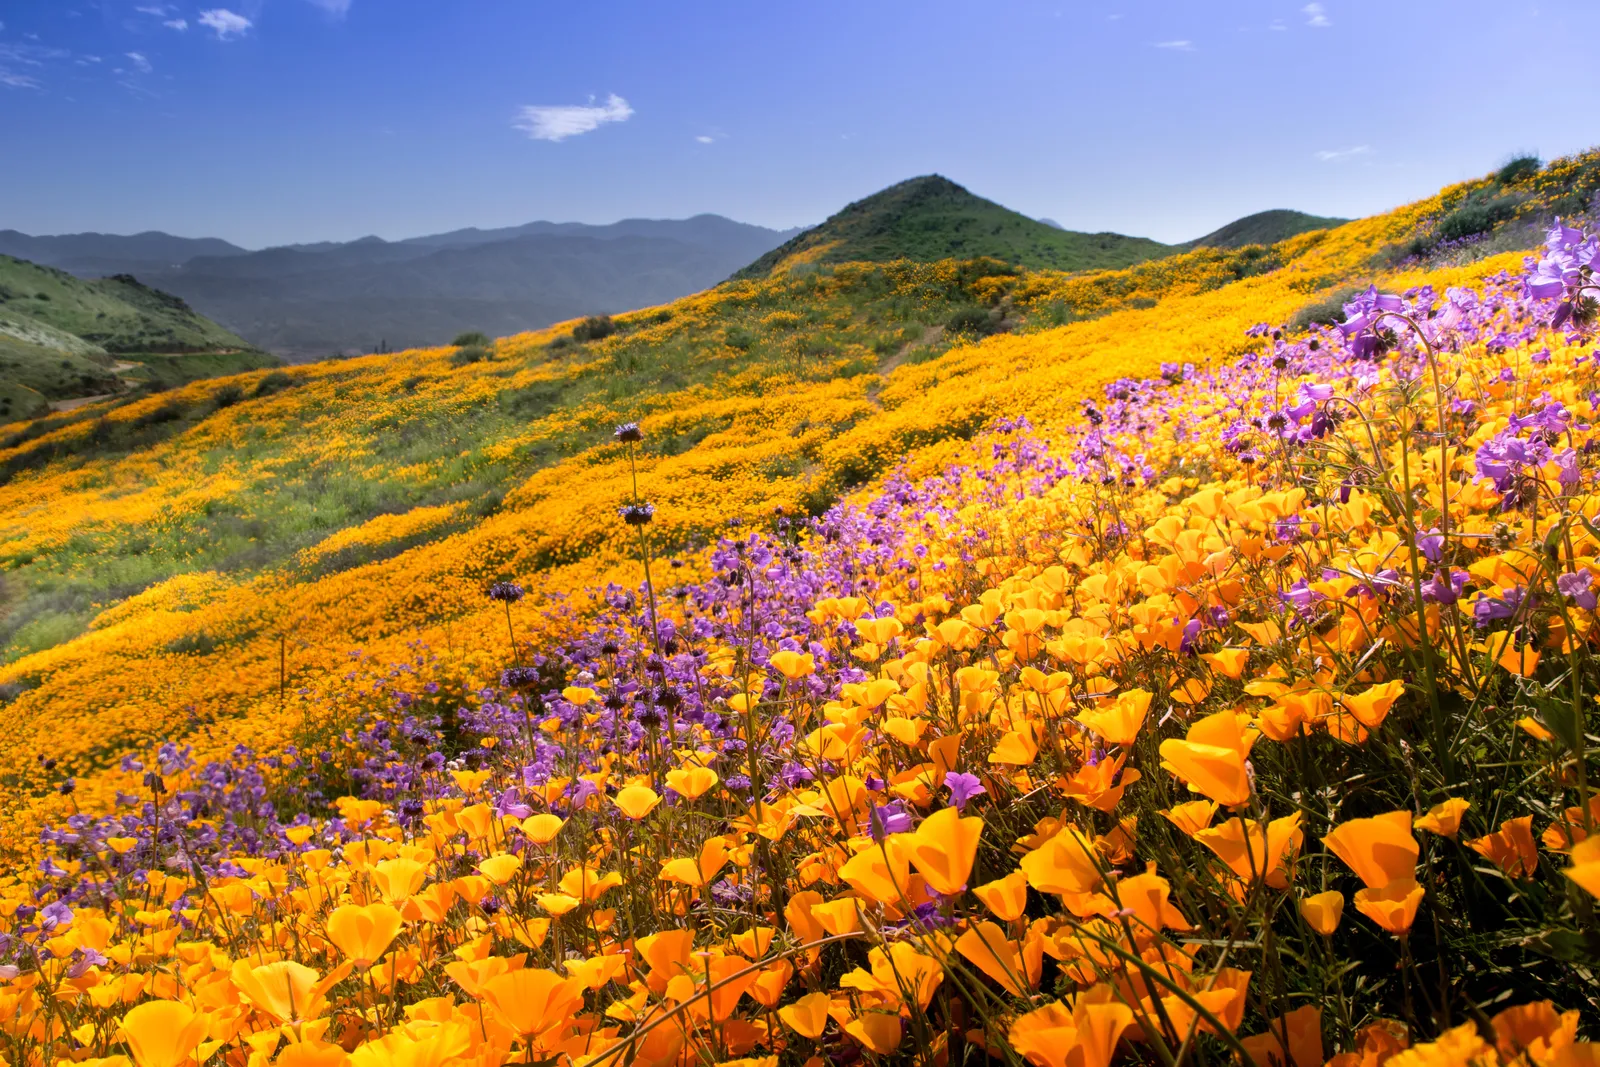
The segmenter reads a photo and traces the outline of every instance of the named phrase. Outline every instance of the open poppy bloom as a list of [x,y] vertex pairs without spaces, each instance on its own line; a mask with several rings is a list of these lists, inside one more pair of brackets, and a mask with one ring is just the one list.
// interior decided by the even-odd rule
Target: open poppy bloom
[[122,1019],[121,1032],[138,1067],[175,1067],[201,1061],[207,1050],[203,1047],[209,1026],[207,1017],[185,1004],[173,1001],[151,1001],[133,1007]]
[[1245,762],[1255,737],[1241,728],[1239,714],[1224,709],[1191,725],[1185,740],[1169,739],[1161,743],[1159,750],[1163,766],[1193,789],[1221,805],[1236,806],[1248,803],[1252,790]]
[[613,799],[613,803],[628,818],[635,821],[642,820],[661,803],[662,797],[648,786],[638,785],[631,785],[620,790]]
[[386,903],[379,902],[365,906],[344,905],[334,910],[327,920],[328,938],[358,967],[367,967],[384,955],[404,924],[400,912]]
[[1265,1033],[1245,1038],[1241,1042],[1259,1067],[1322,1067],[1324,1060],[1320,1010],[1312,1006],[1305,1006],[1271,1021]]
[[1369,888],[1378,888],[1398,879],[1413,877],[1420,847],[1412,831],[1412,814],[1407,811],[1397,811],[1374,817],[1351,820],[1341,824],[1323,839],[1323,843],[1355,872]]
[[1491,861],[1510,878],[1530,878],[1537,872],[1539,863],[1537,848],[1531,831],[1532,815],[1504,821],[1499,831],[1465,843],[1469,847]]
[[1358,889],[1353,898],[1357,910],[1387,931],[1398,936],[1408,933],[1415,919],[1416,913],[1424,895],[1424,890],[1413,877],[1405,876],[1380,887]]
[[948,807],[935,812],[922,822],[913,835],[910,847],[910,859],[932,889],[946,895],[956,895],[964,890],[975,859],[984,822],[979,818],[962,816],[958,808]]
[[1453,840],[1459,831],[1462,818],[1465,812],[1470,806],[1470,802],[1464,799],[1452,798],[1431,807],[1426,814],[1416,819],[1414,826],[1416,830],[1425,830]]

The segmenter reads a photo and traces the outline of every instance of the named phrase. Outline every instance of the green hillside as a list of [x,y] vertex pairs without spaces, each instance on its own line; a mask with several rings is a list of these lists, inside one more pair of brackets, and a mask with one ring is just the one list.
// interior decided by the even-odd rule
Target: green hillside
[[1190,243],[1184,247],[1239,248],[1248,245],[1271,245],[1302,233],[1336,227],[1351,220],[1340,218],[1322,217],[1287,209],[1272,209],[1238,219]]
[[736,279],[758,279],[805,264],[828,264],[857,261],[878,262],[906,259],[924,262],[989,257],[1027,268],[1051,268],[1061,270],[1118,269],[1174,252],[1173,248],[1151,240],[1110,233],[1089,234],[1055,228],[977,196],[942,176],[930,175],[907,180],[849,205],[821,224],[803,232],[735,274]]
[[181,299],[147,286],[127,274],[92,280],[81,279],[56,269],[0,255],[0,422],[38,415],[39,399],[64,400],[118,392],[139,381],[171,385],[198,378],[279,365],[277,359],[254,349],[245,340],[195,312]]

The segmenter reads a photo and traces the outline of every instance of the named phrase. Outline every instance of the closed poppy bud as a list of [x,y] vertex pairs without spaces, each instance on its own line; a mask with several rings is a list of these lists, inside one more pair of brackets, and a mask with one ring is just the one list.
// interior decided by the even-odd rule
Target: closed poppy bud
[[1300,913],[1310,927],[1323,936],[1331,936],[1337,929],[1340,923],[1345,902],[1343,894],[1337,891],[1327,891],[1307,897],[1300,902]]

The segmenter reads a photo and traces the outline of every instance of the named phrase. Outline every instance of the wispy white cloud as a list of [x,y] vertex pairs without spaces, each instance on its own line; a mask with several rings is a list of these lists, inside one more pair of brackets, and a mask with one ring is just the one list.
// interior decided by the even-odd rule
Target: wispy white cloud
[[1333,150],[1322,150],[1315,153],[1315,157],[1318,161],[1327,162],[1340,162],[1373,153],[1373,149],[1367,145],[1359,145],[1347,149]]
[[140,73],[149,73],[153,70],[153,66],[147,57],[141,53],[137,52],[129,52],[125,54],[135,70]]
[[588,133],[604,124],[622,122],[632,117],[634,111],[625,99],[615,94],[610,94],[604,103],[583,105],[524,106],[512,125],[534,139],[558,142],[570,137]]
[[181,32],[186,30],[189,25],[187,19],[181,16],[177,8],[169,5],[159,4],[135,7],[136,12],[162,20],[162,25],[170,29]]
[[352,0],[307,0],[314,5],[322,9],[335,17],[342,17],[347,14],[351,6]]
[[202,11],[198,18],[199,24],[212,29],[220,40],[227,40],[241,36],[252,28],[253,21],[226,8]]
[[1317,28],[1326,28],[1332,25],[1331,21],[1328,17],[1323,4],[1319,2],[1312,2],[1307,4],[1301,9],[1306,18],[1306,25]]
[[[18,89],[41,89],[41,83],[35,72],[43,69],[47,62],[66,60],[71,57],[69,52],[35,43],[21,43],[0,41],[0,86]],[[38,41],[37,35],[24,35],[33,41]]]
[[1168,40],[1170,41],[1155,42],[1154,47],[1167,50],[1190,52],[1195,50],[1192,40]]
[[1287,26],[1283,19],[1274,19],[1268,27],[1270,31],[1277,32],[1287,32]]
[[698,143],[705,144],[710,144],[715,143],[716,139],[715,137],[707,135],[698,135],[695,139]]

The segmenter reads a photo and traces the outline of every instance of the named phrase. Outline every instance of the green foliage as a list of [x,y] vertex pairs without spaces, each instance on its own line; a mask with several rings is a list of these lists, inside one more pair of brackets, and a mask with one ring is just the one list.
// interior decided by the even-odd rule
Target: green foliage
[[454,347],[487,347],[493,342],[483,331],[469,331],[458,334],[450,344]]
[[456,349],[450,356],[450,364],[455,367],[460,367],[488,360],[491,356],[490,350],[485,347],[474,345]]

